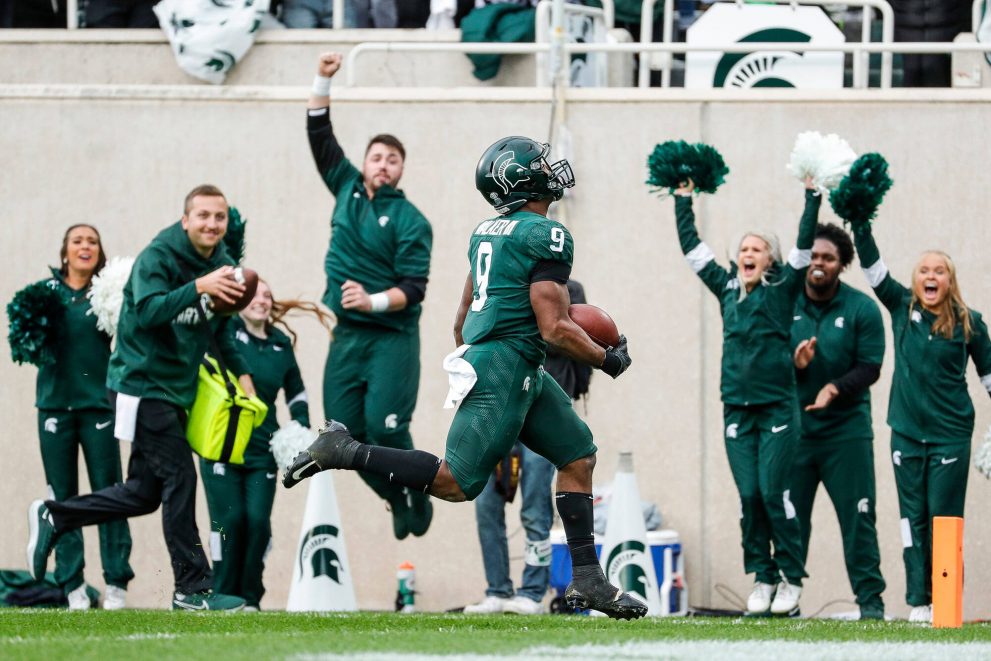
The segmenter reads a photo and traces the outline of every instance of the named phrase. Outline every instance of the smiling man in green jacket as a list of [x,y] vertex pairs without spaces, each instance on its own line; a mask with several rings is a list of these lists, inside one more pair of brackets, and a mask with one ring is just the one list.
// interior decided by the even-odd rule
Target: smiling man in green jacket
[[212,185],[199,186],[187,195],[182,220],[164,229],[136,259],[124,291],[116,344],[109,363],[107,383],[115,410],[115,437],[133,442],[126,481],[87,495],[56,501],[34,501],[29,512],[28,566],[35,578],[43,576],[55,538],[80,527],[152,513],[162,504],[163,530],[176,582],[172,605],[175,610],[241,610],[245,600],[211,592],[212,576],[195,521],[196,473],[185,433],[186,415],[196,396],[199,364],[214,334],[229,368],[236,372],[246,392],[255,393],[251,377],[226,329],[228,317],[213,316],[204,303],[216,298],[231,304],[245,289],[233,279],[233,260],[221,242],[227,227],[228,204],[222,192]]
[[876,527],[876,497],[870,393],[868,387],[878,380],[885,347],[884,330],[879,308],[869,296],[841,282],[840,274],[853,261],[854,249],[850,236],[837,225],[819,224],[804,288],[796,303],[791,330],[802,431],[792,471],[791,497],[801,526],[803,562],[808,552],[813,504],[820,481],[824,485],[838,517],[849,580],[859,606],[861,619],[884,619],[882,595],[886,585],[880,571],[880,558]]

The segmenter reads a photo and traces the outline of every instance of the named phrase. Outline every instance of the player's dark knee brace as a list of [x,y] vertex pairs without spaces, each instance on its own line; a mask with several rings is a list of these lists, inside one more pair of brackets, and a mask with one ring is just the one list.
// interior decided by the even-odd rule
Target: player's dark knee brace
[[[401,485],[422,493],[426,493],[438,472],[442,460],[431,453],[419,450],[401,450],[385,447],[366,445],[367,454],[359,450],[355,465],[356,469],[379,475],[388,479],[390,483]],[[366,455],[362,461],[362,454]]]

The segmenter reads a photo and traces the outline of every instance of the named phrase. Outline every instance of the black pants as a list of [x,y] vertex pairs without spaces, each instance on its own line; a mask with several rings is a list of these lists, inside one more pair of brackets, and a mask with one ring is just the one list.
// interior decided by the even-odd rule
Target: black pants
[[60,535],[71,529],[152,513],[161,505],[164,537],[171,559],[177,591],[187,593],[208,589],[212,583],[212,573],[203,550],[195,519],[196,472],[190,449],[185,436],[185,414],[182,409],[160,400],[142,399],[139,406],[136,429],[125,481],[87,495],[73,497],[63,501],[45,501],[52,514],[56,533]]

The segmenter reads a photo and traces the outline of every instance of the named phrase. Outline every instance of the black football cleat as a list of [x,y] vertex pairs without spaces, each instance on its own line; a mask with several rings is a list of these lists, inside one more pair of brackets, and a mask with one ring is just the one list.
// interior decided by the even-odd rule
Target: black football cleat
[[321,471],[331,469],[346,469],[352,467],[355,455],[362,444],[352,438],[346,426],[339,422],[331,420],[321,429],[318,438],[305,450],[296,457],[286,471],[282,482],[286,488],[290,488]]
[[569,607],[578,610],[592,609],[602,612],[610,618],[630,620],[644,617],[649,609],[645,603],[615,587],[606,580],[598,566],[592,566],[583,576],[579,567],[565,592],[564,598]]

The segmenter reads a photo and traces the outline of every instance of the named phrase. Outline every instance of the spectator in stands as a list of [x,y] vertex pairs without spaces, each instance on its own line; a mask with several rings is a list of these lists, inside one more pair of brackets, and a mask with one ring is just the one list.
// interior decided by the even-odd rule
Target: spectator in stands
[[[555,469],[549,461],[517,442],[511,454],[498,467],[475,502],[477,526],[488,587],[483,601],[465,607],[464,613],[477,614],[506,612],[524,615],[544,613],[543,599],[550,581],[550,529],[553,519],[551,488]],[[509,556],[505,520],[505,504],[513,501],[517,484],[522,492],[521,520],[526,536],[522,583],[514,595],[513,584],[509,574]],[[545,370],[574,401],[587,393],[591,369],[555,351],[549,346],[544,366]],[[567,284],[571,304],[586,302],[582,284],[570,279]]]
[[[113,412],[106,394],[106,380],[111,341],[109,336],[99,329],[87,295],[94,277],[107,262],[99,232],[89,224],[70,226],[63,237],[59,268],[53,268],[45,286],[57,292],[65,308],[64,323],[53,363],[39,366],[36,384],[36,402],[41,455],[46,481],[54,499],[63,500],[77,495],[79,490],[78,463],[80,448],[85,459],[89,481],[93,489],[101,489],[120,481],[122,476],[119,446],[112,426]],[[101,556],[107,588],[104,606],[108,609],[124,608],[127,584],[134,576],[129,563],[131,539],[127,522],[122,520],[100,524],[99,531]],[[56,547],[55,581],[66,593],[70,610],[85,610],[91,606],[84,579],[84,551],[82,531],[74,530],[60,538]]]
[[394,28],[398,26],[399,5],[404,4],[396,0],[348,0],[348,5],[346,13],[346,28]]
[[[896,42],[952,42],[957,35],[970,29],[972,4],[970,0],[890,0],[895,16],[894,36]],[[947,54],[928,55],[906,54],[902,56],[903,66],[903,87],[949,87],[951,83],[951,57]]]
[[85,7],[85,26],[89,28],[159,28],[159,22],[152,9],[157,0],[87,0]]
[[275,301],[267,281],[260,280],[252,302],[229,324],[229,332],[250,370],[259,396],[269,408],[263,424],[254,430],[245,451],[243,465],[225,464],[200,458],[200,470],[210,514],[211,526],[211,551],[214,564],[214,591],[245,598],[245,610],[257,610],[265,590],[262,581],[265,557],[271,541],[271,516],[276,487],[277,467],[270,445],[273,435],[280,427],[276,414],[276,400],[279,390],[283,391],[291,419],[304,427],[310,426],[308,399],[294,352],[295,334],[283,319],[292,310],[311,312],[329,329],[329,316],[313,303],[298,301]]
[[226,329],[229,317],[217,315],[205,320],[202,299],[221,300],[231,305],[245,290],[233,277],[233,261],[222,241],[227,228],[228,204],[222,192],[212,185],[197,186],[186,197],[182,219],[161,231],[137,257],[124,290],[114,350],[108,366],[106,386],[110,389],[115,413],[114,433],[118,439],[132,442],[127,480],[89,494],[61,500],[34,501],[30,508],[28,554],[31,573],[37,580],[44,575],[49,555],[57,538],[81,527],[149,514],[162,505],[162,526],[176,584],[171,606],[175,610],[241,610],[245,600],[212,592],[212,573],[203,549],[195,518],[196,473],[185,431],[186,413],[196,396],[198,367],[213,333],[216,337],[229,367],[235,372],[247,395],[256,393],[250,373]]
[[[461,21],[462,42],[498,42],[507,43],[535,41],[535,12],[536,0],[476,0],[476,8]],[[498,54],[467,54],[474,66],[473,75],[479,80],[483,81],[492,79],[497,75],[501,64],[502,56]]]
[[282,5],[281,21],[287,28],[296,29],[333,28],[333,0],[283,0]]

